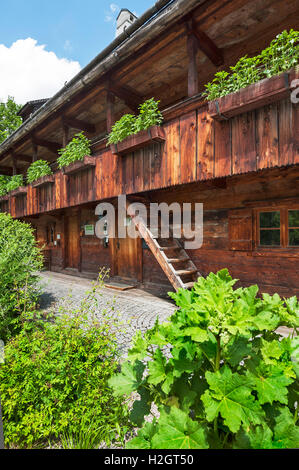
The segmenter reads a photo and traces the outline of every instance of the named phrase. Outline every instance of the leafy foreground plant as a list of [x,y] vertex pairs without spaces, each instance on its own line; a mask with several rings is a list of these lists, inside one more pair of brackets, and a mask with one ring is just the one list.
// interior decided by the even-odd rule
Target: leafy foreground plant
[[48,162],[44,160],[38,160],[34,162],[33,162],[28,169],[27,174],[27,181],[29,184],[32,183],[40,178],[44,176],[50,175],[53,173],[50,166],[49,162]]
[[[191,448],[299,448],[298,409],[299,346],[298,338],[284,338],[274,331],[282,325],[297,331],[299,324],[299,307],[296,296],[284,301],[276,294],[272,296],[263,293],[263,299],[257,298],[258,286],[233,290],[235,282],[226,269],[215,274],[211,273],[207,278],[199,278],[192,291],[182,289],[169,295],[176,301],[179,308],[168,323],[161,325],[157,322],[154,328],[142,336],[138,333],[120,373],[109,381],[116,395],[129,394],[137,390],[141,399],[135,401],[131,414],[131,421],[141,427],[138,436],[128,443],[127,448],[164,448],[168,449]],[[144,416],[149,414],[153,401],[161,414],[159,419],[154,418],[153,422],[144,424]]]
[[39,296],[38,281],[36,274],[42,267],[42,256],[40,251],[36,244],[32,227],[28,224],[15,220],[9,214],[0,214],[0,339],[5,341],[14,335],[18,333],[22,325],[22,313],[34,309]]
[[58,154],[60,155],[57,160],[59,169],[69,166],[72,163],[78,161],[83,161],[85,156],[91,155],[90,140],[84,135],[83,131],[79,133],[77,133],[65,148],[58,150]]
[[117,370],[118,356],[115,335],[110,332],[114,320],[102,312],[100,322],[94,313],[98,310],[97,292],[102,285],[101,281],[93,287],[83,300],[78,308],[74,308],[70,311],[70,299],[61,306],[57,318],[50,317],[46,321],[29,315],[20,334],[8,343],[5,348],[5,364],[0,367],[0,392],[2,404],[6,447],[42,447],[58,445],[68,448],[92,448],[98,446],[103,440],[108,445],[117,438],[121,443],[128,428],[127,412],[122,399],[114,397],[107,381]]

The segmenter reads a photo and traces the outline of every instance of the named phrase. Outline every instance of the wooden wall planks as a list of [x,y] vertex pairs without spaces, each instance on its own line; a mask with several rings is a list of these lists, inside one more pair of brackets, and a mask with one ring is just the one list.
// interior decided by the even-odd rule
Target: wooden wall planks
[[[202,106],[195,111],[188,112],[164,124],[166,139],[165,143],[155,143],[125,156],[113,155],[108,148],[98,152],[95,169],[85,170],[73,176],[66,176],[59,171],[55,175],[55,183],[52,190],[33,189],[29,186],[27,198],[27,215],[47,212],[98,200],[112,198],[120,194],[131,194],[217,178],[251,172],[277,166],[285,166],[299,163],[299,144],[298,137],[299,115],[299,106],[286,99],[237,116],[225,121],[215,121],[209,116],[206,106]],[[11,204],[12,215],[16,216],[15,205]]]

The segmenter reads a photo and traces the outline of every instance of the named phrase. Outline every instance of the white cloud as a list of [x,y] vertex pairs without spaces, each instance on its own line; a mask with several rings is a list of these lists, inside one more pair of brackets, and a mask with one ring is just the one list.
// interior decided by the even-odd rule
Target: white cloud
[[0,101],[5,101],[9,95],[14,97],[16,102],[24,105],[27,101],[51,97],[68,81],[81,70],[79,62],[69,60],[64,58],[59,59],[54,52],[45,50],[46,45],[39,45],[35,39],[29,38],[17,40],[9,48],[0,43]]
[[109,12],[105,12],[105,21],[108,22],[115,21],[118,13],[120,11],[120,7],[116,4],[115,3],[111,3],[109,7]]

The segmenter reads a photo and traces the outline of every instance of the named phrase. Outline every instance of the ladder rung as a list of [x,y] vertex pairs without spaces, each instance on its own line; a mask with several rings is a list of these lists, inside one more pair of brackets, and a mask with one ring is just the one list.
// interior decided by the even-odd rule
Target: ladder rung
[[189,288],[193,288],[194,284],[194,282],[191,282],[184,284],[184,288],[189,289]]
[[168,259],[168,263],[176,263],[188,261],[190,259],[187,257],[183,257],[185,258],[178,258]]
[[175,245],[171,246],[163,247],[159,246],[160,250],[164,251],[173,250],[181,250],[181,247],[177,246],[178,245]]
[[197,270],[195,269],[192,269],[188,270],[180,270],[176,271],[176,274],[180,276],[182,275],[193,274],[197,272]]

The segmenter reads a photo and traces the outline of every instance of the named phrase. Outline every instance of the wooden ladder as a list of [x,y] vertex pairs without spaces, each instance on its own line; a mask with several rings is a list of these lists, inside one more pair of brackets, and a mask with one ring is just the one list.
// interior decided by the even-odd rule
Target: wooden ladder
[[[169,238],[159,238],[159,233],[157,233],[157,237],[151,232],[146,223],[140,216],[136,214],[134,210],[130,211],[129,202],[127,204],[127,214],[131,217],[132,221],[145,241],[175,290],[180,288],[191,289],[196,281],[201,275],[185,250],[182,246],[179,240],[172,236]],[[172,231],[170,228],[170,235],[172,235]]]

